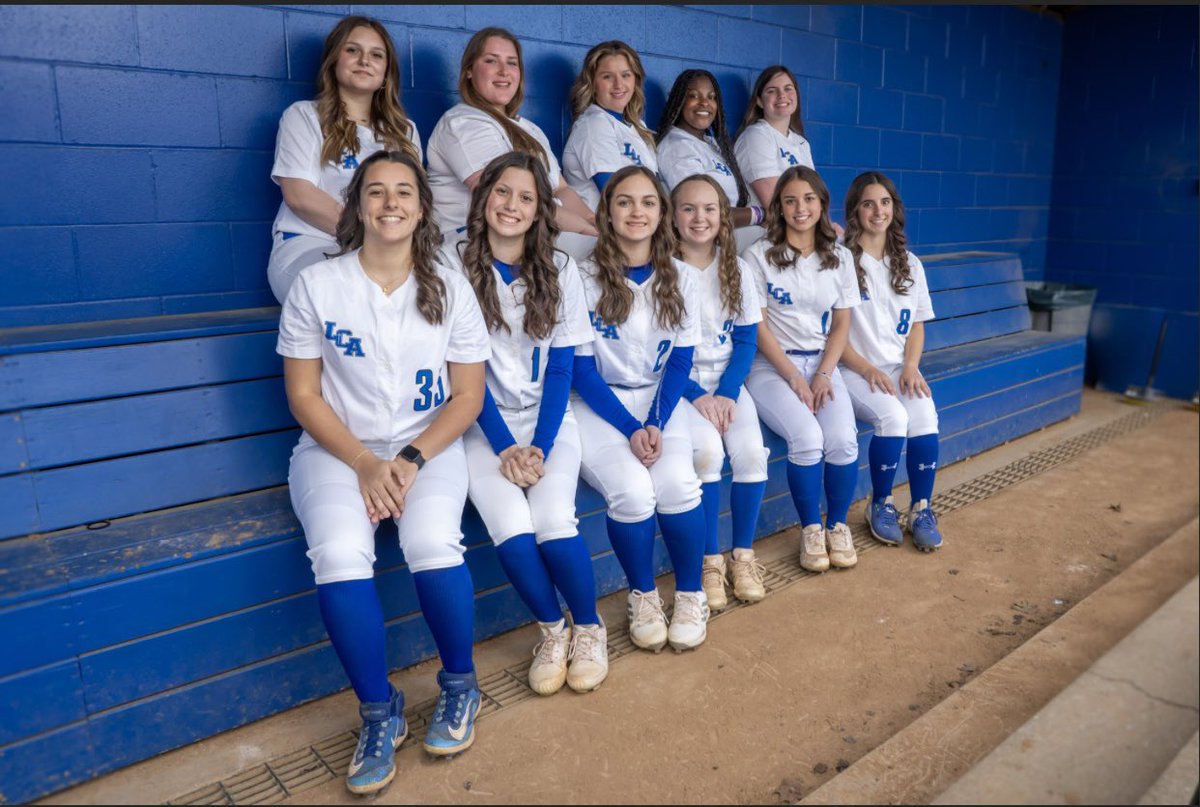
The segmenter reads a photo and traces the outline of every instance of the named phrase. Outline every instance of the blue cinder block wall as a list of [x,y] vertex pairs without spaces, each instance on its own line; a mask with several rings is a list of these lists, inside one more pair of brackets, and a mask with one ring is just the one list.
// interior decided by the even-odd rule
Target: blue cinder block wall
[[1198,178],[1200,99],[1197,45],[1200,11],[1194,6],[1099,6],[1072,11],[1066,20],[1047,273],[1049,279],[1094,286],[1098,291],[1089,342],[1089,378],[1101,387],[1117,391],[1146,382],[1161,324],[1165,319],[1167,330],[1154,387],[1176,397],[1190,398],[1197,389],[1198,333],[1197,320],[1200,268],[1200,182]]
[[697,6],[135,6],[0,6],[0,135],[6,191],[0,201],[0,328],[273,305],[265,280],[270,225],[281,197],[269,178],[277,121],[288,103],[310,97],[323,38],[340,15],[357,11],[384,19],[399,47],[404,82],[403,99],[426,138],[442,112],[454,103],[459,59],[470,33],[487,24],[505,25],[523,41],[527,70],[526,112],[560,151],[570,124],[566,94],[588,47],[603,38],[623,38],[642,54],[648,73],[648,123],[655,125],[674,77],[685,67],[704,66],[719,76],[730,120],[739,122],[758,69],[780,61],[792,67],[801,82],[802,107],[816,162],[838,199],[858,171],[878,167],[896,177],[910,211],[909,234],[920,250],[992,249],[1019,252],[1029,278],[1045,275],[1055,131],[1064,24],[1054,16],[1002,6],[713,5]]

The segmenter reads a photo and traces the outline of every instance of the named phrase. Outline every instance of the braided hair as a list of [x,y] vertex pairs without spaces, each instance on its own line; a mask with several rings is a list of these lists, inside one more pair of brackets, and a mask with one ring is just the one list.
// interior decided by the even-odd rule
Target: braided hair
[[727,130],[725,113],[719,84],[711,72],[701,69],[687,69],[680,73],[673,84],[666,102],[655,137],[656,142],[660,143],[670,130],[678,124],[690,85],[697,79],[704,78],[709,81],[713,89],[716,108],[716,115],[710,130],[725,164],[731,171],[736,183],[738,197],[733,207],[745,207],[748,202],[748,190],[735,157],[732,144]]

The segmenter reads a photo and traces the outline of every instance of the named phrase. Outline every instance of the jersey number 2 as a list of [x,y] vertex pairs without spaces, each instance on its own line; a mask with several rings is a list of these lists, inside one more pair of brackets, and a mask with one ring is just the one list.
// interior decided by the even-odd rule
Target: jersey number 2
[[437,376],[436,393],[433,389],[434,381],[432,370],[426,369],[419,369],[415,375],[415,382],[420,386],[418,391],[423,397],[414,400],[414,411],[426,411],[439,406],[446,400],[441,376]]
[[654,372],[658,372],[662,367],[664,358],[670,348],[671,344],[671,340],[661,340],[657,347],[657,355],[653,370]]
[[904,335],[910,331],[911,310],[907,308],[903,308],[900,312],[898,324],[896,330],[897,334]]

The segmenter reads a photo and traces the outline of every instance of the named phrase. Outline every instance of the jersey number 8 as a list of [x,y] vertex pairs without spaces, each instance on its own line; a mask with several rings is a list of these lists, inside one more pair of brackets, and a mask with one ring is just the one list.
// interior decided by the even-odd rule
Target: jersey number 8
[[898,324],[896,330],[898,334],[903,335],[907,334],[910,329],[911,309],[906,308],[901,309]]

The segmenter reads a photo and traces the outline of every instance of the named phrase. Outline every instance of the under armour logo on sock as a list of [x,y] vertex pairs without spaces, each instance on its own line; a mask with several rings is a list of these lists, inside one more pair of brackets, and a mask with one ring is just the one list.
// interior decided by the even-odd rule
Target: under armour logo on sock
[[881,464],[878,470],[885,472],[889,470],[893,470],[898,467],[898,463],[893,465]]
[[918,465],[918,469],[922,471],[929,470],[935,470],[937,466],[937,462],[933,462],[928,464],[920,463]]

